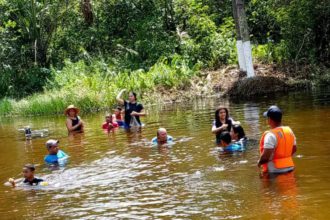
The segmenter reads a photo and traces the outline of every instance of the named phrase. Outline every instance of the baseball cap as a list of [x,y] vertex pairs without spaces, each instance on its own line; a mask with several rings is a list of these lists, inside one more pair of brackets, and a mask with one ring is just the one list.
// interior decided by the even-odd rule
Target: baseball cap
[[57,145],[59,142],[58,140],[51,139],[47,141],[46,144],[46,148],[49,149],[53,146]]
[[279,121],[282,119],[282,114],[283,114],[281,110],[278,106],[272,105],[274,106],[270,106],[267,111],[263,113],[264,118],[265,117],[268,117],[272,119],[276,119],[274,120]]

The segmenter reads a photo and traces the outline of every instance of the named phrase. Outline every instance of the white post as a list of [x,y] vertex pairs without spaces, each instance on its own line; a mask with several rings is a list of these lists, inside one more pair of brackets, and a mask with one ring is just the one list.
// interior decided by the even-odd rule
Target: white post
[[256,74],[254,74],[254,70],[252,56],[252,52],[251,45],[250,41],[245,41],[244,43],[243,41],[243,46],[245,62],[247,74],[247,77],[252,77]]
[[237,40],[236,44],[238,57],[238,61],[240,69],[240,70],[245,72],[247,71],[245,57],[244,53],[243,44],[242,40]]

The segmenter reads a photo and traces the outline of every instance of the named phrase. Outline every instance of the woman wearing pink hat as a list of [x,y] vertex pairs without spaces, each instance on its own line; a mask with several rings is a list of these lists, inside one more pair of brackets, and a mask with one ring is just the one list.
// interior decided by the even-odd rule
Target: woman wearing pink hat
[[73,105],[69,105],[64,112],[65,115],[67,116],[66,125],[69,133],[74,132],[84,132],[84,123],[78,115],[80,110],[76,107]]

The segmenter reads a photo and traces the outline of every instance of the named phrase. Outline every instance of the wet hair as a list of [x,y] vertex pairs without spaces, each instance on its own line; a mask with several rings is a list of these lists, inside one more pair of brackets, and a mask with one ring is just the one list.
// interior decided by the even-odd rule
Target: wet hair
[[245,137],[245,133],[243,127],[240,125],[235,125],[232,127],[235,134],[238,134],[238,139],[241,139]]
[[217,127],[218,127],[222,124],[219,117],[219,114],[221,110],[225,110],[226,114],[226,121],[228,121],[229,117],[229,112],[227,108],[223,107],[219,106],[221,107],[218,107],[215,113],[216,128]]
[[220,141],[222,141],[226,143],[227,144],[231,143],[231,137],[229,132],[222,132],[220,136]]
[[136,102],[137,100],[137,94],[135,92],[131,91],[130,94],[134,96],[135,100]]
[[33,172],[34,170],[35,172],[35,166],[32,164],[27,164],[23,166],[25,167],[23,168],[25,168]]

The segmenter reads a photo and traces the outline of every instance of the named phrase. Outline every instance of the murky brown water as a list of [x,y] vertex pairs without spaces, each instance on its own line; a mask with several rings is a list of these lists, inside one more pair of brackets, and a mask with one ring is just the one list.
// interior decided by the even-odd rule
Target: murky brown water
[[[146,125],[141,133],[129,134],[119,129],[115,133],[105,134],[100,128],[104,114],[88,115],[83,116],[87,124],[85,134],[69,138],[66,133],[63,117],[22,118],[4,119],[0,120],[0,212],[0,219],[162,219],[231,219],[238,218],[261,219],[290,219],[294,218],[307,219],[327,219],[330,214],[330,171],[330,90],[321,92],[292,94],[284,97],[262,99],[257,102],[247,102],[237,103],[215,100],[203,100],[184,105],[165,106],[161,109],[150,108],[148,117],[143,121]],[[229,106],[232,116],[241,122],[250,138],[259,139],[260,135],[266,128],[265,121],[261,115],[268,105],[276,103],[285,111],[284,123],[291,126],[297,136],[298,152],[295,158],[296,171],[289,175],[284,175],[274,180],[260,179],[256,165],[258,154],[257,145],[251,148],[243,154],[219,158],[214,150],[214,138],[210,131],[215,108],[220,103]],[[55,171],[48,170],[43,163],[43,158],[46,153],[44,143],[48,138],[35,139],[27,143],[17,129],[29,124],[34,128],[49,128],[51,138],[58,138],[61,142],[61,148],[70,155],[69,164],[63,169]],[[37,174],[50,182],[50,186],[37,190],[13,189],[2,184],[10,177],[20,177],[21,167],[26,163],[38,163]],[[170,134],[181,141],[169,149],[150,148],[134,143],[152,139],[160,125],[168,128]]]

